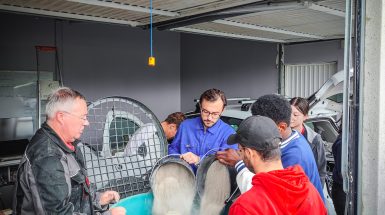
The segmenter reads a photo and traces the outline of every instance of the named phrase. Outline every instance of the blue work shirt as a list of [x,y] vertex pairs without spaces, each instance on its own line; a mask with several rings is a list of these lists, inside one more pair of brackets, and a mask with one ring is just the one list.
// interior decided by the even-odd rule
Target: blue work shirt
[[187,119],[181,123],[174,139],[168,148],[168,154],[183,154],[189,152],[191,152],[200,157],[200,160],[202,160],[206,154],[213,154],[218,151],[221,151],[225,149],[230,148],[237,149],[237,145],[227,145],[227,140],[229,136],[235,132],[231,126],[219,119],[213,126],[209,128],[205,131],[203,123],[201,117],[195,117],[197,118]]

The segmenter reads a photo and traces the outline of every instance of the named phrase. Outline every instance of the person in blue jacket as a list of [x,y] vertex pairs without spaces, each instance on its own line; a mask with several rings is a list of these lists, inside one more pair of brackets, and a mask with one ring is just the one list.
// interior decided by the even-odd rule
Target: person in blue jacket
[[229,148],[237,149],[237,146],[231,146],[227,145],[227,139],[231,134],[235,133],[234,129],[229,125],[222,121],[220,117],[227,103],[225,95],[223,91],[216,89],[208,89],[200,97],[199,102],[201,115],[198,117],[186,120],[182,122],[173,141],[169,146],[168,150],[168,154],[181,154],[180,157],[191,165],[195,171],[194,165],[198,164],[206,155],[213,154],[217,151],[223,150]]
[[[251,108],[252,115],[256,115],[265,116],[271,118],[276,124],[282,137],[282,141],[280,145],[282,163],[284,168],[295,165],[300,165],[314,186],[318,191],[321,197],[325,201],[323,191],[315,159],[311,149],[306,139],[296,131],[290,128],[291,110],[290,104],[283,96],[272,94],[259,97],[254,103]],[[223,152],[217,152],[216,158],[225,165],[234,166],[238,172],[237,177],[237,183],[242,194],[252,187],[251,180],[254,175],[246,168],[244,163],[238,153],[233,150],[227,150]]]

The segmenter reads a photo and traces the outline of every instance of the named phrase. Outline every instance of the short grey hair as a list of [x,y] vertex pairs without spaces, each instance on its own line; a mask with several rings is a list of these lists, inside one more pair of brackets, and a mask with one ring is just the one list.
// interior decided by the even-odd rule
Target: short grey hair
[[47,103],[45,112],[47,116],[48,119],[53,118],[55,114],[59,111],[70,111],[70,109],[74,103],[74,101],[78,98],[83,100],[86,101],[85,97],[77,91],[69,88],[67,87],[60,87],[54,91],[49,95]]

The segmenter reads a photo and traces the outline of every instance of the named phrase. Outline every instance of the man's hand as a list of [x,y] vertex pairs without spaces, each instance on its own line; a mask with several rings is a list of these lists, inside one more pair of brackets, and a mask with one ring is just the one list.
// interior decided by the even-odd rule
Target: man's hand
[[224,151],[219,151],[216,153],[216,157],[219,161],[220,163],[233,167],[235,167],[235,164],[241,160],[242,160],[241,157],[236,150],[232,149],[227,149]]
[[196,155],[191,152],[187,152],[187,153],[181,155],[180,158],[181,158],[187,162],[187,163],[192,164],[198,164],[199,160],[200,160],[199,156]]
[[105,205],[112,203],[118,202],[120,199],[119,193],[118,193],[115,191],[109,190],[111,191],[106,191],[103,193],[101,193],[100,198],[100,202],[99,200],[100,205],[104,206]]
[[123,207],[113,207],[115,208],[111,208],[110,211],[112,215],[125,215],[126,213],[126,209]]

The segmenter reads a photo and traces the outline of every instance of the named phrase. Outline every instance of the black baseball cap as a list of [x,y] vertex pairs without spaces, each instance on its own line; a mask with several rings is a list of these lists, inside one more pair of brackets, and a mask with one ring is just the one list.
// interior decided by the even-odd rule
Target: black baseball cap
[[257,116],[251,116],[242,121],[236,133],[229,136],[227,143],[230,145],[239,143],[240,145],[257,150],[261,151],[268,150],[272,150],[279,147],[279,143],[272,140],[277,139],[281,140],[281,136],[277,127],[277,126],[273,120],[267,117],[263,116],[255,115]]

